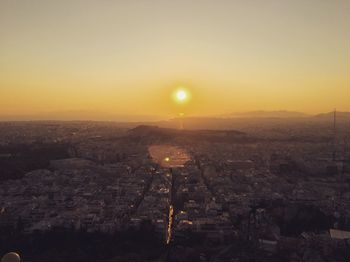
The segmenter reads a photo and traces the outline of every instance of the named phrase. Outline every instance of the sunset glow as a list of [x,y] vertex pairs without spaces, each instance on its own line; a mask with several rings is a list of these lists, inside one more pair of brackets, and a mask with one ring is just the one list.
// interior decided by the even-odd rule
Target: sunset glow
[[[97,1],[13,1],[5,0],[0,2],[0,119],[55,119],[142,120],[139,116],[149,116],[164,119],[179,113],[175,107],[185,103],[190,115],[218,115],[234,112],[261,110],[287,110],[311,113],[327,112],[336,107],[342,111],[350,110],[350,33],[350,1],[242,1],[184,1]],[[185,91],[179,91],[175,100],[169,97],[180,85],[191,90],[191,97]]]

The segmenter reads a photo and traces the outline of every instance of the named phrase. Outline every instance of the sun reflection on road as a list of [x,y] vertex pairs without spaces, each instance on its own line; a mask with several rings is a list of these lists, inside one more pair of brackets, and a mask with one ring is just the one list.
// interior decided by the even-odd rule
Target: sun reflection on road
[[167,238],[166,242],[168,246],[169,245],[172,237],[172,229],[173,221],[174,209],[172,205],[170,205],[169,210],[169,219],[167,233]]

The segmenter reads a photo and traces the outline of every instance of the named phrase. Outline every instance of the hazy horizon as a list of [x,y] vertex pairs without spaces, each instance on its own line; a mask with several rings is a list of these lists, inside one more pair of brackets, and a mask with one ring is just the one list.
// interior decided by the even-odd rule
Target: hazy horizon
[[[233,112],[226,114],[200,115],[187,115],[189,116],[171,115],[166,116],[158,115],[130,115],[114,114],[96,111],[70,111],[52,112],[33,114],[12,114],[4,115],[0,114],[0,122],[3,121],[96,121],[127,122],[150,122],[167,121],[181,117],[190,118],[201,118],[205,119],[216,118],[221,119],[258,118],[303,118],[314,117],[328,114],[333,115],[334,111],[322,112],[311,114],[295,111],[279,110],[273,111],[258,110],[254,111],[249,111]],[[350,115],[350,112],[337,111],[338,116],[343,113]]]
[[[341,111],[350,111],[350,33],[350,1],[341,0],[281,1],[274,0],[262,1],[183,1],[136,1],[45,1],[41,0],[27,1],[2,0],[0,4],[0,31],[2,38],[0,42],[0,118],[16,117],[66,119],[89,119],[103,120],[118,116],[129,120],[137,119],[142,115],[146,119],[167,119],[177,117],[181,112],[186,116],[211,116],[259,110],[270,111],[286,110],[314,114],[331,111],[334,107]],[[185,105],[172,100],[172,93],[180,87],[186,89],[191,99]]]

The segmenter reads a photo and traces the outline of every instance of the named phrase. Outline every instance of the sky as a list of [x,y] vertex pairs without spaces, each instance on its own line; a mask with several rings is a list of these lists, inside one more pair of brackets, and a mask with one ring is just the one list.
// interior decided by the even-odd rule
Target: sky
[[[201,116],[260,110],[289,110],[310,113],[327,112],[336,108],[341,111],[350,111],[350,0],[342,0],[140,0],[0,0],[0,118],[22,115],[29,118],[35,116],[64,118],[106,118],[119,115],[125,119],[140,116],[172,117],[181,113]],[[184,104],[174,101],[172,93],[179,87],[186,89],[192,98]]]

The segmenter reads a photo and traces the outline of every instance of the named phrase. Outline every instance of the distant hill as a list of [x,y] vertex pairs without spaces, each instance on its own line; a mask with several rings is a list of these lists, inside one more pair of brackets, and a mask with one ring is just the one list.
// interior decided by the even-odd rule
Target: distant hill
[[[298,112],[280,111],[253,111],[255,112],[237,113],[223,116],[211,117],[194,117],[176,118],[166,121],[160,121],[156,123],[157,126],[167,128],[179,128],[182,124],[185,129],[198,130],[203,130],[207,129],[214,130],[234,130],[247,131],[247,127],[251,129],[255,127],[263,128],[280,127],[295,127],[300,124],[321,124],[332,123],[333,119],[333,112],[316,115],[310,115]],[[350,112],[337,112],[337,122],[344,124],[350,121]]]
[[294,118],[305,117],[309,117],[310,115],[305,114],[305,113],[293,111],[253,111],[249,112],[234,113],[227,115],[222,116],[224,117],[231,117],[250,118]]
[[187,117],[182,119],[178,118],[172,119],[168,121],[163,121],[157,122],[157,126],[168,128],[178,128],[181,126],[181,122],[185,129],[198,130],[204,130],[208,129],[213,130],[236,130],[245,131],[241,129],[250,126],[250,127],[257,126],[279,125],[283,124],[283,125],[306,121],[306,120],[310,118],[304,117],[282,117],[279,118],[277,117],[217,117]]
[[[350,112],[336,112],[336,116],[338,121],[350,121]],[[326,120],[333,119],[334,116],[334,112],[327,112],[329,113],[325,113],[319,114],[313,117],[316,119],[322,120]]]

